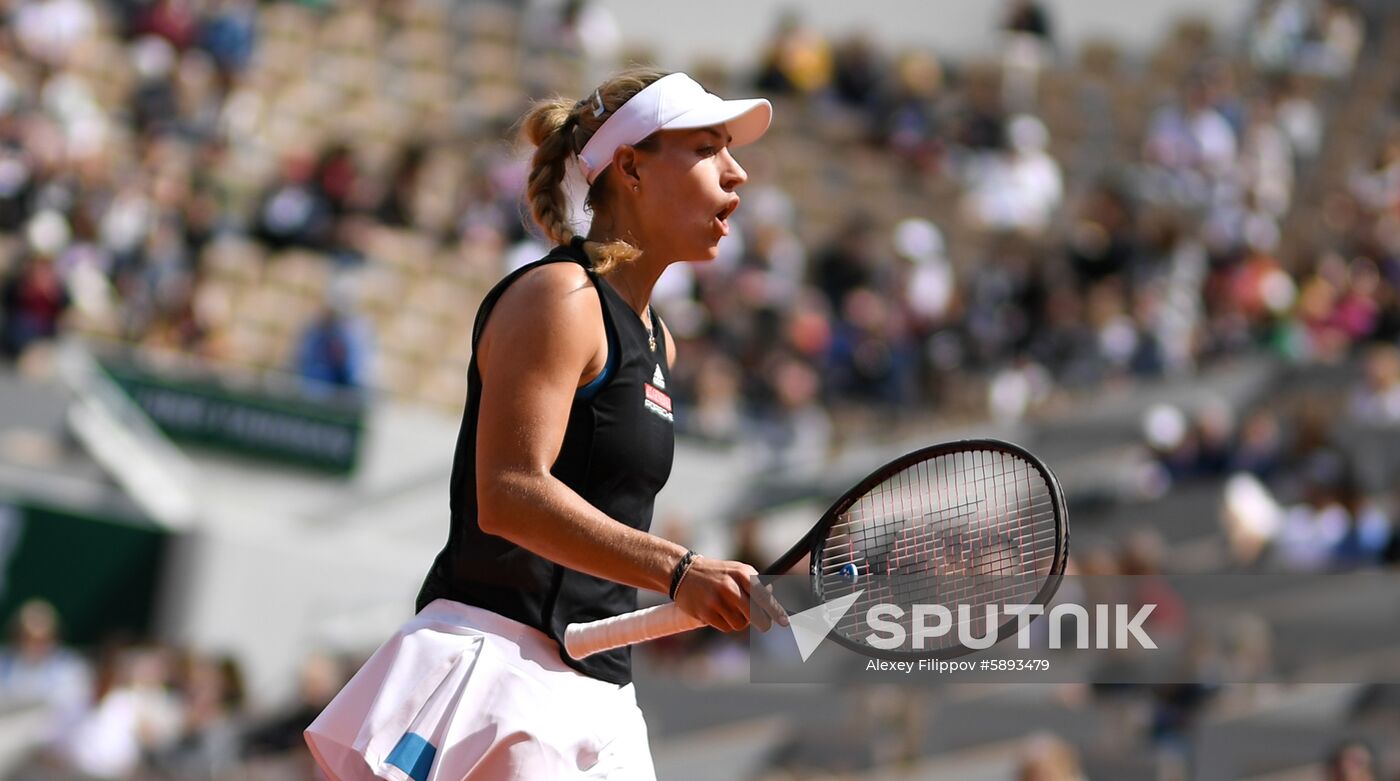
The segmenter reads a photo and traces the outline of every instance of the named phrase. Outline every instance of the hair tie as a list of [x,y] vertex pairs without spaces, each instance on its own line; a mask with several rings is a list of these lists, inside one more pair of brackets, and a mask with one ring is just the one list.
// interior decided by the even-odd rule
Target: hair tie
[[607,110],[600,93],[600,88],[595,90],[593,98],[595,105],[593,112],[594,118],[601,117]]
[[583,127],[578,121],[576,117],[569,119],[570,124],[566,124],[563,130],[568,134],[567,136],[571,154],[578,155],[584,143],[580,136]]

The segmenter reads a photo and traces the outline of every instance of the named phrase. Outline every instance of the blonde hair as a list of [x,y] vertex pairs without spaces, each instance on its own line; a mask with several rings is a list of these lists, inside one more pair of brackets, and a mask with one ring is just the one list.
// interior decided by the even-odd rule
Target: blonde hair
[[[583,100],[575,102],[559,97],[536,103],[521,121],[522,135],[535,149],[527,182],[526,195],[532,218],[549,239],[560,244],[569,243],[576,234],[568,219],[568,207],[563,185],[569,159],[577,156],[591,137],[612,113],[647,86],[668,74],[662,71],[648,68],[632,68],[616,75]],[[623,239],[616,239],[607,243],[584,245],[598,274],[607,274],[619,265],[636,259],[642,251]],[[585,204],[591,212],[605,203],[605,169],[589,188]],[[633,146],[645,148],[652,139],[648,139]],[[604,111],[596,112],[598,100],[602,102]]]

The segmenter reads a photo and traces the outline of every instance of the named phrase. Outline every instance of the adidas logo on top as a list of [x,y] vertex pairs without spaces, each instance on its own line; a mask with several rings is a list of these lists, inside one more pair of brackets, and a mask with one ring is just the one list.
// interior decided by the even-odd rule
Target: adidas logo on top
[[658,363],[656,366],[652,380],[652,384],[658,388],[664,390],[666,386],[662,371]]

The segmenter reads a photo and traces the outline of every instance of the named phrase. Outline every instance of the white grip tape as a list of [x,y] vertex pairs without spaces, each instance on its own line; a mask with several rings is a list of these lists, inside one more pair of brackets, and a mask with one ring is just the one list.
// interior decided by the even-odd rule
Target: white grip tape
[[594,654],[620,647],[681,633],[702,627],[704,623],[681,610],[674,602],[590,622],[570,624],[565,630],[564,645],[571,658],[580,660]]

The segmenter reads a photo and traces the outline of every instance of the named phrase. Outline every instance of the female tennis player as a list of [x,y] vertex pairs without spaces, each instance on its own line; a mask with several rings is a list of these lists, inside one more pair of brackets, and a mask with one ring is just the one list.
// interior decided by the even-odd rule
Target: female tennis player
[[[562,651],[560,640],[567,625],[634,611],[640,587],[670,595],[684,611],[725,632],[785,620],[780,609],[750,615],[748,592],[755,569],[739,562],[707,558],[649,533],[655,495],[670,476],[673,453],[673,412],[668,386],[675,345],[648,302],[656,280],[672,262],[712,260],[740,201],[736,192],[748,177],[729,149],[758,140],[770,124],[771,106],[765,99],[721,100],[683,74],[636,70],[621,73],[578,102],[556,100],[537,104],[523,120],[524,134],[536,148],[526,191],[534,221],[559,247],[501,281],[485,298],[477,315],[466,405],[454,462],[449,540],[433,564],[418,599],[419,613],[373,656],[310,728],[306,736],[321,769],[333,779],[654,779],[645,726],[632,684],[628,647],[575,661]],[[567,217],[564,177],[574,164],[586,180],[592,221],[586,236],[575,236]]]

